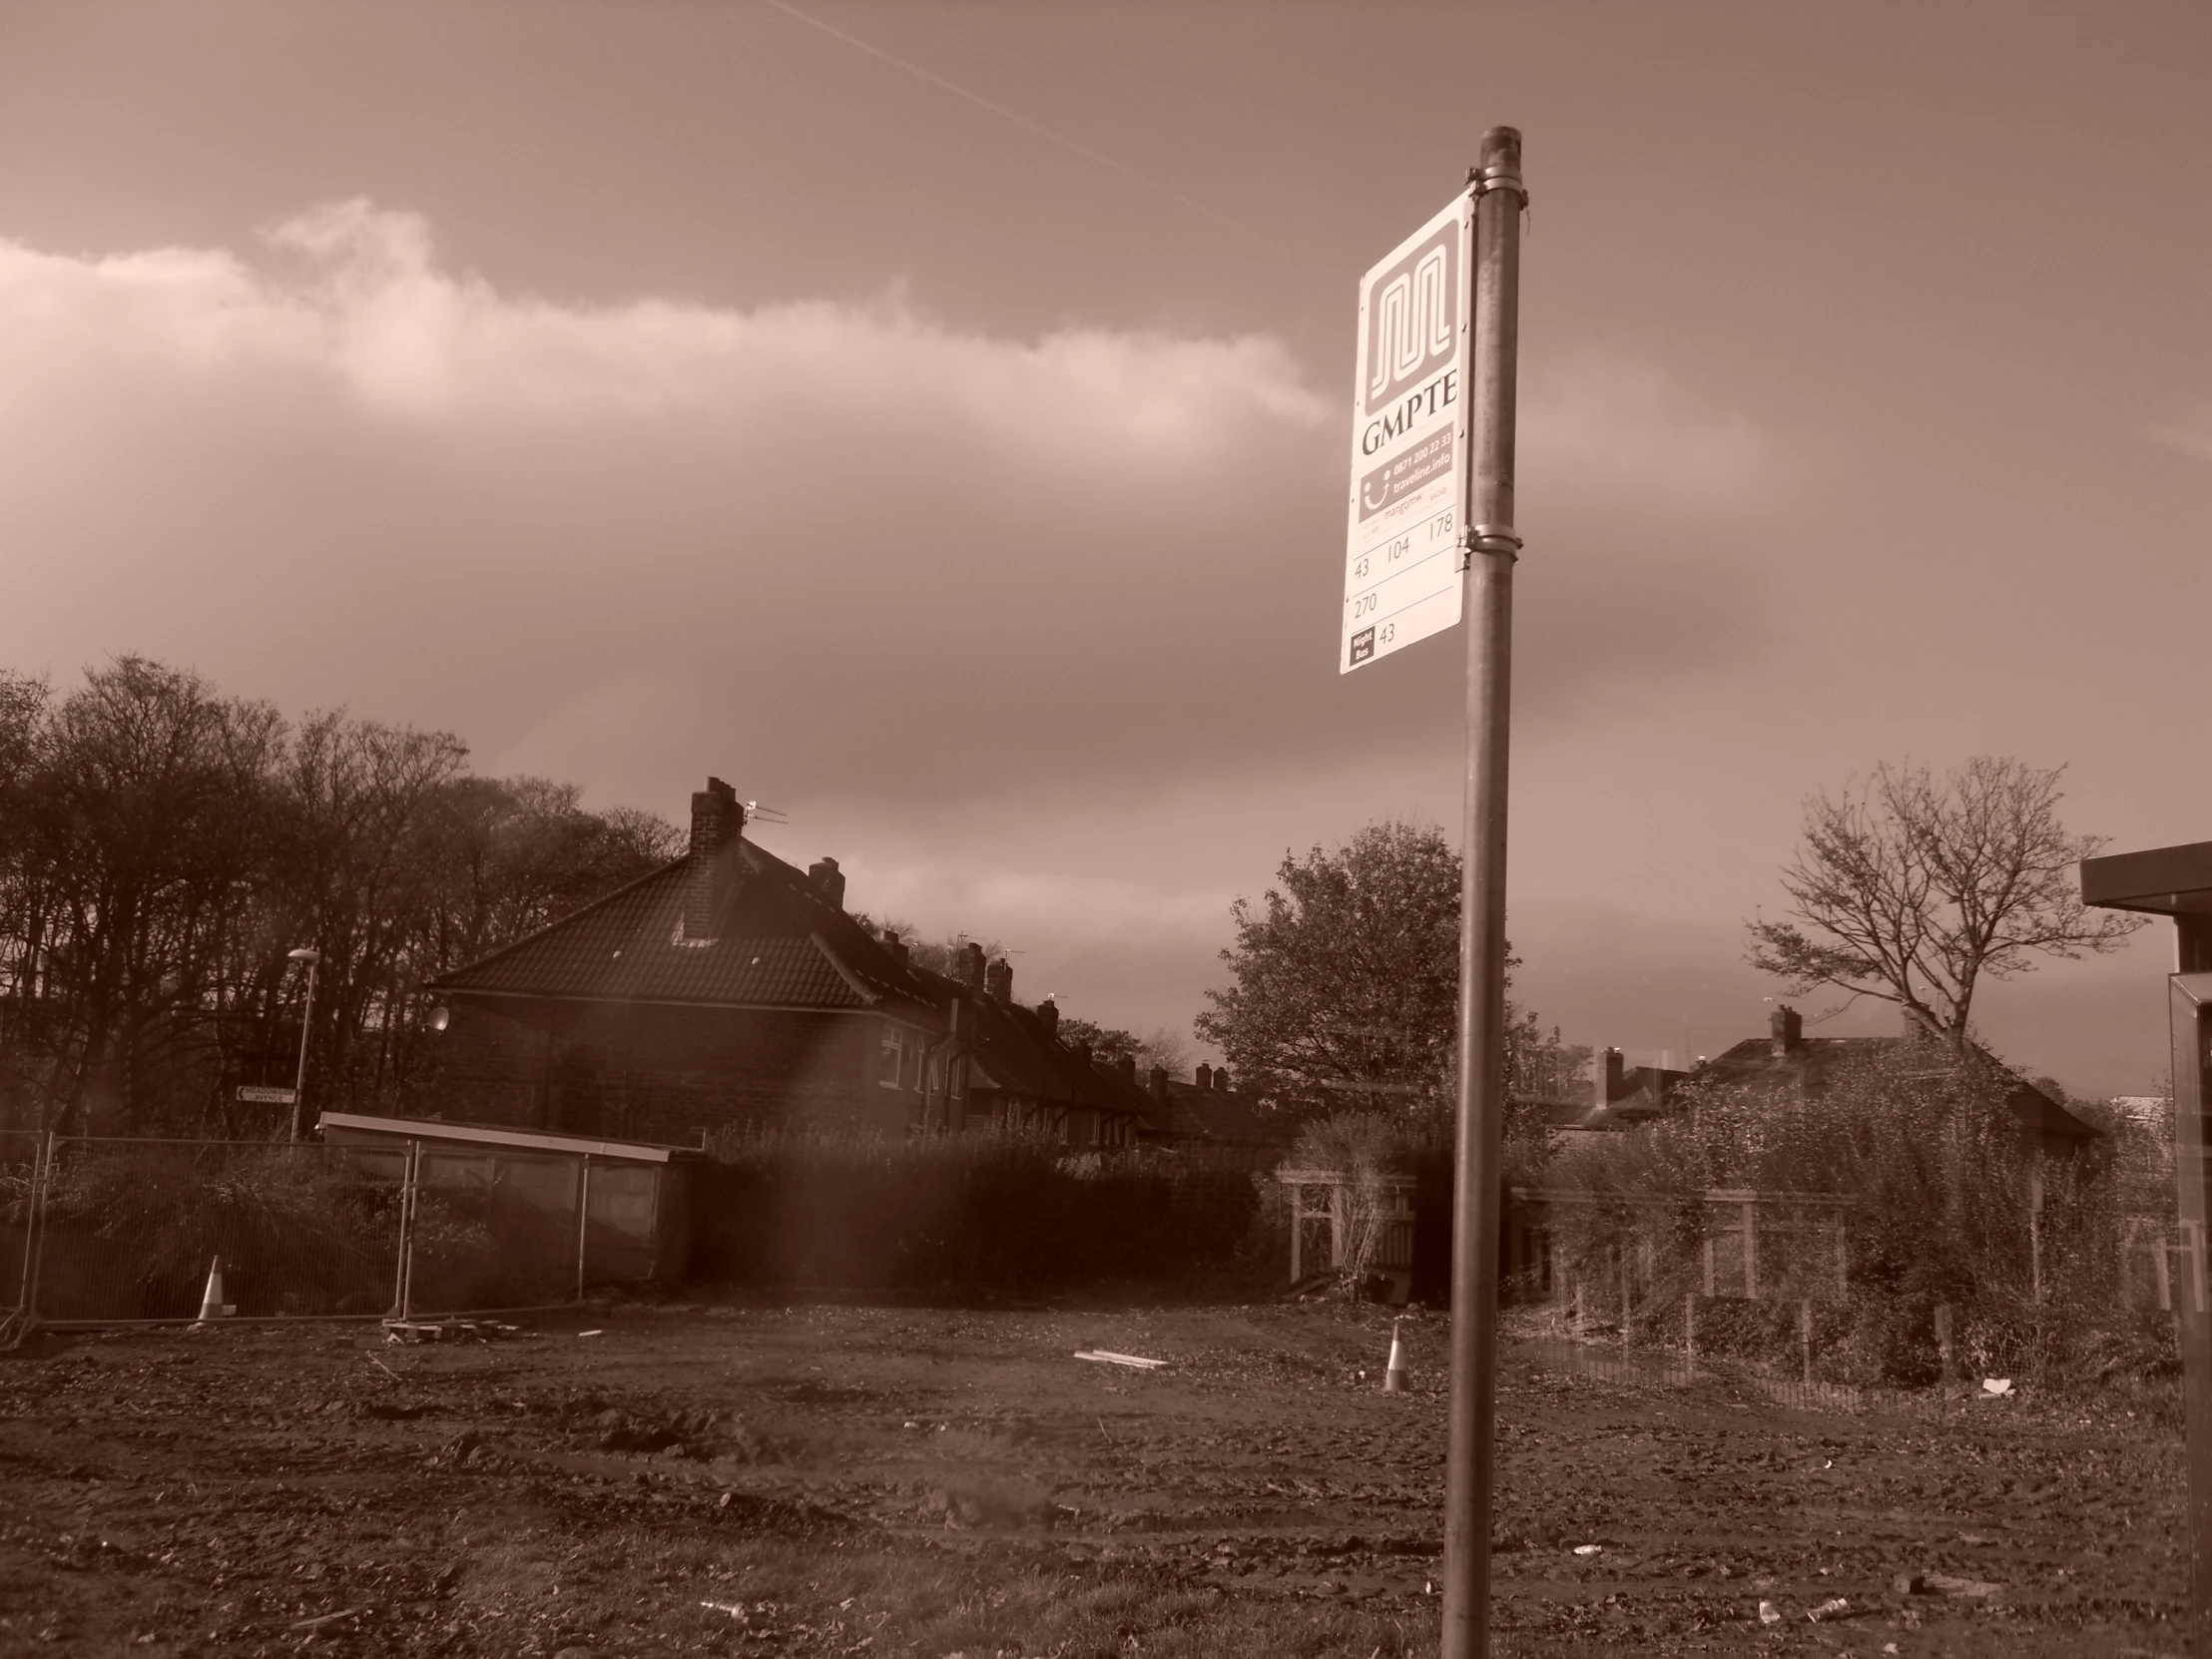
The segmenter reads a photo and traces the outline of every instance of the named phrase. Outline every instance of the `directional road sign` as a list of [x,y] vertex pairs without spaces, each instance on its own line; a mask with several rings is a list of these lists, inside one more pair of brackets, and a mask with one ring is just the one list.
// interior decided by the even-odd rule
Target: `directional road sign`
[[1472,193],[1455,201],[1368,273],[1362,281],[1340,672],[1350,672],[1457,623],[1461,615],[1460,543],[1469,456],[1466,387],[1471,332]]
[[295,1091],[287,1087],[240,1086],[237,1097],[244,1102],[289,1105],[295,1101]]

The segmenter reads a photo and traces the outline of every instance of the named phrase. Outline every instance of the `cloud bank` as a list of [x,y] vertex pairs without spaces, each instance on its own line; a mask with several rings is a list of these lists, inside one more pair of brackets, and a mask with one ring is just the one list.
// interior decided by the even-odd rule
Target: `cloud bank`
[[[713,768],[762,798],[1006,794],[1304,768],[1432,741],[1456,724],[1456,642],[1341,682],[1332,662],[1341,574],[1343,420],[1283,340],[1070,324],[1028,339],[952,325],[892,286],[867,304],[805,299],[746,308],[660,296],[592,306],[523,294],[443,263],[423,219],[354,199],[277,223],[257,252],[174,248],[79,258],[0,241],[0,435],[17,461],[0,480],[0,534],[20,602],[0,624],[0,658],[64,671],[113,650],[143,650],[189,662],[241,689],[452,727],[494,759],[654,802]],[[1700,412],[1657,375],[1588,355],[1529,378],[1522,415],[1523,527],[1532,544],[1521,628],[1519,710],[1540,723],[1671,676],[1708,672],[1757,646],[1759,593],[1746,574],[1767,457],[1747,421]]]

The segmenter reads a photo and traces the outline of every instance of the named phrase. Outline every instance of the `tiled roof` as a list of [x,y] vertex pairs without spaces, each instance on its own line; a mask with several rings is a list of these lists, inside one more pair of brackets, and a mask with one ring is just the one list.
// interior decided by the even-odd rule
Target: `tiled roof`
[[1199,1089],[1197,1085],[1170,1080],[1165,1087],[1177,1119],[1177,1132],[1213,1142],[1246,1145],[1276,1145],[1288,1138],[1247,1100],[1229,1091]]
[[1192,1082],[1169,1078],[1156,1085],[1132,1090],[1141,1099],[1148,1126],[1157,1134],[1172,1140],[1186,1140],[1208,1144],[1259,1147],[1286,1144],[1288,1138],[1246,1098],[1232,1092],[1200,1087]]
[[1086,1065],[1076,1052],[1061,1041],[1041,1013],[1016,1003],[1003,1003],[949,979],[927,975],[947,995],[962,999],[962,1016],[979,1087],[1033,1100],[1068,1102],[1110,1112],[1139,1112],[1143,1106]]
[[[1772,1087],[1780,1083],[1815,1095],[1827,1086],[1838,1067],[1849,1059],[1922,1045],[1922,1039],[1910,1037],[1799,1038],[1784,1055],[1775,1055],[1771,1038],[1745,1039],[1712,1059],[1694,1075],[1699,1082],[1729,1086]],[[1998,1063],[1984,1050],[1976,1050],[2013,1082],[2004,1102],[2022,1129],[2063,1140],[2085,1141],[2097,1138],[2101,1132]],[[1948,1051],[1936,1049],[1938,1060]]]
[[916,975],[848,916],[825,899],[803,873],[751,843],[740,843],[741,866],[709,939],[686,941],[681,932],[689,855],[500,950],[439,977],[426,987],[437,991],[632,1001],[848,1009],[891,1003],[928,1006],[929,994]]

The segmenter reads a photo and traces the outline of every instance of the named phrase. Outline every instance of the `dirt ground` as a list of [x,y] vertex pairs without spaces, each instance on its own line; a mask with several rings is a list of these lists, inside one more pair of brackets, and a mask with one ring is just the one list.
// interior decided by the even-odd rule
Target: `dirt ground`
[[[1378,1310],[1308,1305],[1083,1312],[679,1306],[547,1319],[487,1342],[388,1347],[373,1325],[36,1337],[0,1362],[0,1654],[215,1653],[994,1655],[1393,1655],[1434,1651],[1443,1429],[1440,1317],[1408,1320],[1414,1390],[1379,1391],[1389,1324]],[[1946,1418],[1787,1411],[1733,1384],[1618,1383],[1558,1372],[1509,1349],[1500,1379],[1495,1650],[1499,1653],[2171,1654],[2186,1577],[2179,1447],[2172,1429],[2114,1408],[2090,1417],[2029,1398],[1957,1405]],[[1075,1361],[1086,1346],[1167,1358],[1156,1374]],[[1942,1575],[1972,1588],[1900,1593],[1897,1574]],[[1807,1617],[1840,1596],[1846,1617]]]

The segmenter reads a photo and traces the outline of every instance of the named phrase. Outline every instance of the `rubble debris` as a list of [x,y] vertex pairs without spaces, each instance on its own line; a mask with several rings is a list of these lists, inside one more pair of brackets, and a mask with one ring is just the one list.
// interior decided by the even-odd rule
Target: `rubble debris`
[[369,1610],[365,1607],[357,1607],[298,1620],[287,1627],[290,1632],[312,1632],[344,1620],[356,1618]]
[[1809,1610],[1808,1619],[1815,1623],[1859,1616],[1870,1609],[1854,1607],[1848,1598],[1839,1596],[1830,1599]]
[[1762,1600],[1758,1607],[1758,1618],[1762,1624],[1771,1626],[1782,1622],[1783,1614],[1772,1600]]
[[1951,1597],[1974,1599],[1986,1599],[2002,1593],[2000,1584],[1937,1573],[1928,1573],[1924,1578],[1930,1590]]
[[1169,1363],[1165,1360],[1148,1358],[1102,1350],[1076,1351],[1074,1358],[1081,1361],[1109,1364],[1147,1371],[1161,1369]]

